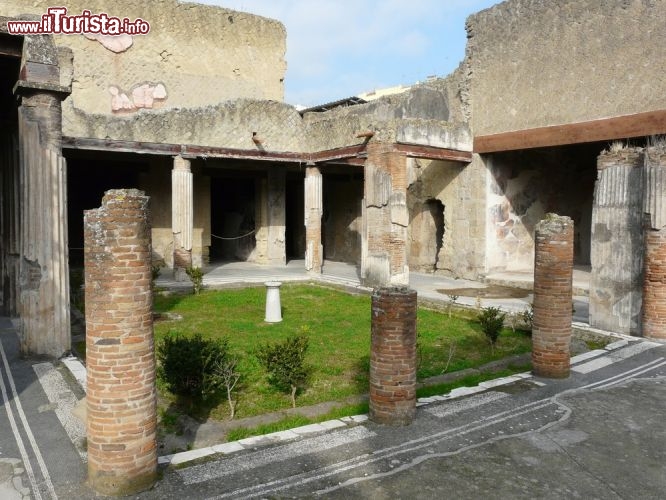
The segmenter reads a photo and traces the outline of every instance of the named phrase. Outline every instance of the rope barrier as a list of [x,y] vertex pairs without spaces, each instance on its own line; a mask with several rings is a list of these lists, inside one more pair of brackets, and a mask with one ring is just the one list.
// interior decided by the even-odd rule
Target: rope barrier
[[211,236],[221,240],[237,240],[248,236],[256,232],[256,229],[253,229],[253,230],[243,235],[235,237],[222,237],[211,233]]

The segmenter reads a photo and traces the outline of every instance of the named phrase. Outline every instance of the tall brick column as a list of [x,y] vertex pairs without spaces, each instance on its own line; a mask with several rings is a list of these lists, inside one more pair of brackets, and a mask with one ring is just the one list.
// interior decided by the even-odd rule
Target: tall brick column
[[321,273],[323,261],[322,234],[321,236],[322,228],[321,222],[323,210],[322,181],[322,175],[319,168],[313,165],[308,165],[306,168],[304,188],[305,204],[305,229],[306,237],[305,266],[307,271],[311,271],[315,273]]
[[642,322],[643,336],[655,339],[666,339],[666,144],[661,144],[646,148],[645,155],[645,199],[643,212],[646,214],[644,232],[645,241],[644,268],[645,272],[643,286],[643,309]]
[[153,337],[151,280],[151,244],[147,205],[148,197],[138,190],[111,190],[106,192],[99,209],[85,211],[84,219],[87,380],[88,481],[97,492],[108,495],[124,495],[147,489],[155,483],[157,466],[155,360]]
[[416,324],[417,292],[405,287],[377,288],[372,295],[371,353],[370,364],[370,419],[377,423],[391,425],[409,425],[414,418],[416,399]]
[[535,375],[551,378],[565,378],[569,376],[570,364],[570,347],[572,312],[573,235],[573,222],[569,217],[547,214],[545,218],[537,224],[535,238],[534,303],[534,313],[532,343],[532,355],[533,371]]
[[194,217],[193,198],[193,179],[190,161],[177,155],[174,159],[172,174],[172,220],[173,242],[173,260],[174,278],[178,281],[187,281],[185,270],[192,265],[192,250]]

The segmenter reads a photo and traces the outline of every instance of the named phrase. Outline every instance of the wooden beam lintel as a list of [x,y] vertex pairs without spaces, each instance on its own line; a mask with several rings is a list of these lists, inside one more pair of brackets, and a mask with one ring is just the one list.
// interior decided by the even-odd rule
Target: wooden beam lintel
[[429,146],[401,143],[397,143],[395,146],[395,150],[409,157],[436,160],[440,160],[462,162],[468,163],[472,161],[472,152]]
[[568,124],[549,126],[487,135],[475,136],[474,141],[474,153],[487,153],[594,142],[666,134],[666,110],[660,110]]

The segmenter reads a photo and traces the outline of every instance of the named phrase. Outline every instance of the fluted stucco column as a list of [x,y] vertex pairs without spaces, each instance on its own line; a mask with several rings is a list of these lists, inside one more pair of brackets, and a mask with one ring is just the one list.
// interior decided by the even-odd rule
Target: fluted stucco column
[[177,155],[174,159],[172,174],[172,220],[173,242],[173,258],[174,278],[178,281],[186,281],[185,269],[192,265],[193,217],[194,212],[193,201],[193,179],[190,161]]
[[321,225],[323,209],[322,182],[322,175],[319,168],[313,165],[308,165],[306,169],[304,186],[305,204],[305,225],[306,239],[305,262],[306,270],[316,273],[321,273],[323,264],[322,229]]

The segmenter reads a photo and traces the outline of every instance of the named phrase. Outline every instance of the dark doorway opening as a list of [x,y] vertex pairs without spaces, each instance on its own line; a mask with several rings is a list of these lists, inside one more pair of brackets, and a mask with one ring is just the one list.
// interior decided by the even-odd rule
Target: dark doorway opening
[[323,202],[322,239],[324,259],[334,261],[360,265],[361,259],[362,198],[363,200],[364,178],[363,173],[333,173],[323,172]]
[[301,172],[288,172],[286,179],[286,223],[285,227],[286,249],[286,256],[288,260],[305,258],[305,227],[304,222],[305,218],[304,205],[304,174]]
[[113,161],[99,159],[94,155],[87,158],[67,158],[68,173],[67,178],[69,255],[70,266],[78,267],[83,265],[83,211],[98,208],[105,192],[110,189],[139,188],[139,175],[147,169],[147,164],[142,161],[127,159]]
[[245,261],[250,260],[256,247],[256,240],[254,232],[257,228],[256,218],[256,181],[254,177],[211,177],[211,242],[210,255],[212,260],[225,261]]

